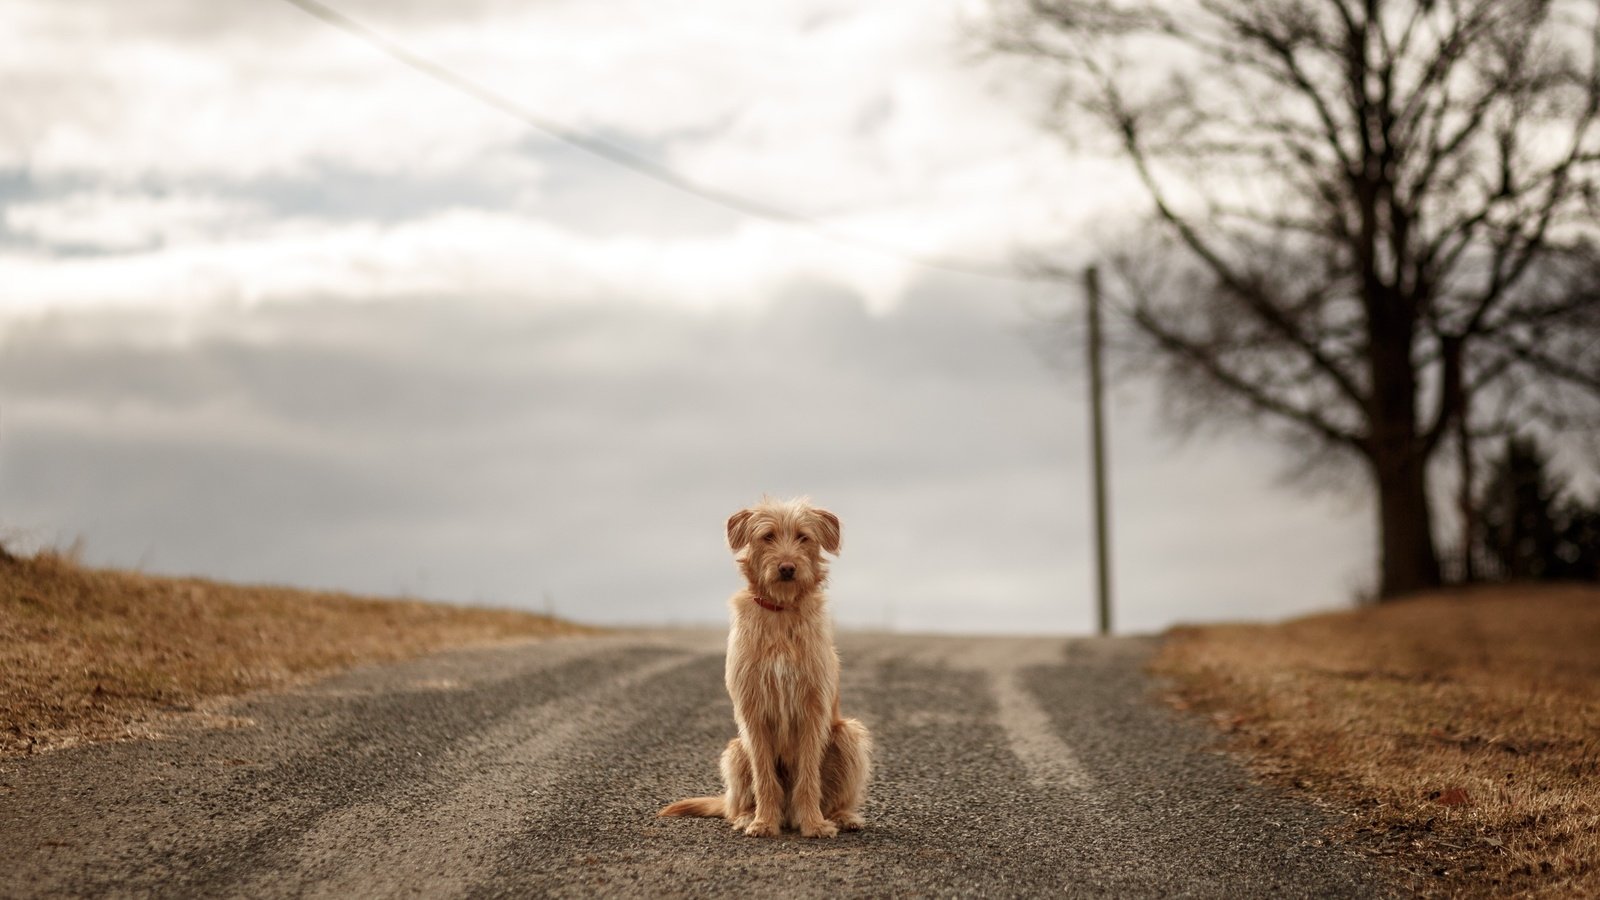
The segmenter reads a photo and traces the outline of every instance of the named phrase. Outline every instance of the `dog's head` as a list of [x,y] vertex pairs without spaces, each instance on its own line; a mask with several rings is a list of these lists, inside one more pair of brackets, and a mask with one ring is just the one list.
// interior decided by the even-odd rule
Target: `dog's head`
[[765,499],[758,505],[736,512],[727,521],[728,541],[749,584],[760,595],[780,601],[792,600],[809,593],[826,583],[827,563],[822,553],[839,554],[841,539],[840,521],[832,512],[811,506],[804,498],[785,501]]

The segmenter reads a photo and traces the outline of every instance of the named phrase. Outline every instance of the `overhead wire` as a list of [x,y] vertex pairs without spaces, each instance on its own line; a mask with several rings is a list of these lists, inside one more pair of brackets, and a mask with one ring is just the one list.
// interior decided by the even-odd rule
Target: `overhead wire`
[[694,181],[655,160],[537,113],[505,95],[417,53],[366,24],[317,0],[282,0],[317,19],[359,39],[398,62],[426,76],[559,141],[700,200],[749,217],[808,231],[835,243],[852,246],[930,269],[1011,282],[1060,285],[1063,279],[1046,271],[1030,272],[990,262],[945,256],[923,256],[899,247],[841,230],[811,216]]

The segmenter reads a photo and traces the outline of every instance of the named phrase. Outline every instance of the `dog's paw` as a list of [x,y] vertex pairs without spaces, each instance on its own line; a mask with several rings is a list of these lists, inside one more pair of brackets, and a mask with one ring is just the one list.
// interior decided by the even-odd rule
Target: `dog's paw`
[[755,820],[745,827],[744,832],[746,835],[754,837],[776,837],[779,833],[779,829],[775,822]]
[[844,813],[842,814],[837,814],[833,817],[838,826],[841,831],[858,831],[862,829],[865,823],[863,818],[859,815],[855,813]]
[[734,830],[742,831],[748,828],[753,821],[753,815],[747,814],[734,817],[730,821],[731,825]]
[[810,838],[831,838],[837,836],[839,830],[835,823],[826,819],[822,819],[809,825],[803,824],[800,829],[802,836]]

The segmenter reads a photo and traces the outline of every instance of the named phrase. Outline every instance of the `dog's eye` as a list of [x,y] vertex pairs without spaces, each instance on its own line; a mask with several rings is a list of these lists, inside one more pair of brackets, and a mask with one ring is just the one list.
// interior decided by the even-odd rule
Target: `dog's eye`
[[767,533],[762,537],[763,541],[770,543],[775,540],[775,533]]
[[809,541],[809,536],[804,534],[800,534],[798,538],[799,541],[803,543]]

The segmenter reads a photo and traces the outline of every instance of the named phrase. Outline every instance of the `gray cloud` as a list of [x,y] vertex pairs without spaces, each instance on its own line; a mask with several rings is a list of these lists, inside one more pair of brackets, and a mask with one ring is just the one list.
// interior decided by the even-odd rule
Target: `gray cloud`
[[[108,37],[156,37],[172,41],[216,46],[219,40],[250,42],[278,39],[315,30],[316,21],[305,13],[284,2],[238,3],[195,3],[188,0],[119,0],[113,3],[81,5],[67,14],[34,27],[52,27],[64,33],[102,32]],[[517,0],[456,0],[445,5],[427,0],[342,0],[334,5],[350,14],[398,26],[419,26],[478,22],[502,12],[526,7]]]
[[[447,299],[378,304],[290,304],[212,312],[174,337],[172,322],[150,313],[12,324],[0,360],[5,422],[0,471],[5,524],[49,541],[84,536],[92,560],[174,571],[542,608],[548,595],[562,613],[602,622],[716,622],[733,579],[721,540],[722,518],[763,493],[809,493],[844,516],[847,536],[835,593],[844,622],[905,628],[1076,629],[1086,626],[1088,580],[1079,389],[1044,367],[1021,339],[1016,305],[1004,294],[977,301],[958,283],[932,281],[891,315],[871,316],[853,294],[820,284],[794,286],[769,305],[712,313],[621,301],[578,306]],[[1290,593],[1307,566],[1348,567],[1349,526],[1313,526],[1300,547],[1285,550],[1286,499],[1256,491],[1240,505],[1223,510],[1170,445],[1135,433],[1118,439],[1118,492],[1128,624],[1150,627],[1180,616],[1239,615],[1266,596],[1270,613],[1329,599]],[[1270,555],[1226,542],[1231,528],[1274,541]]]

